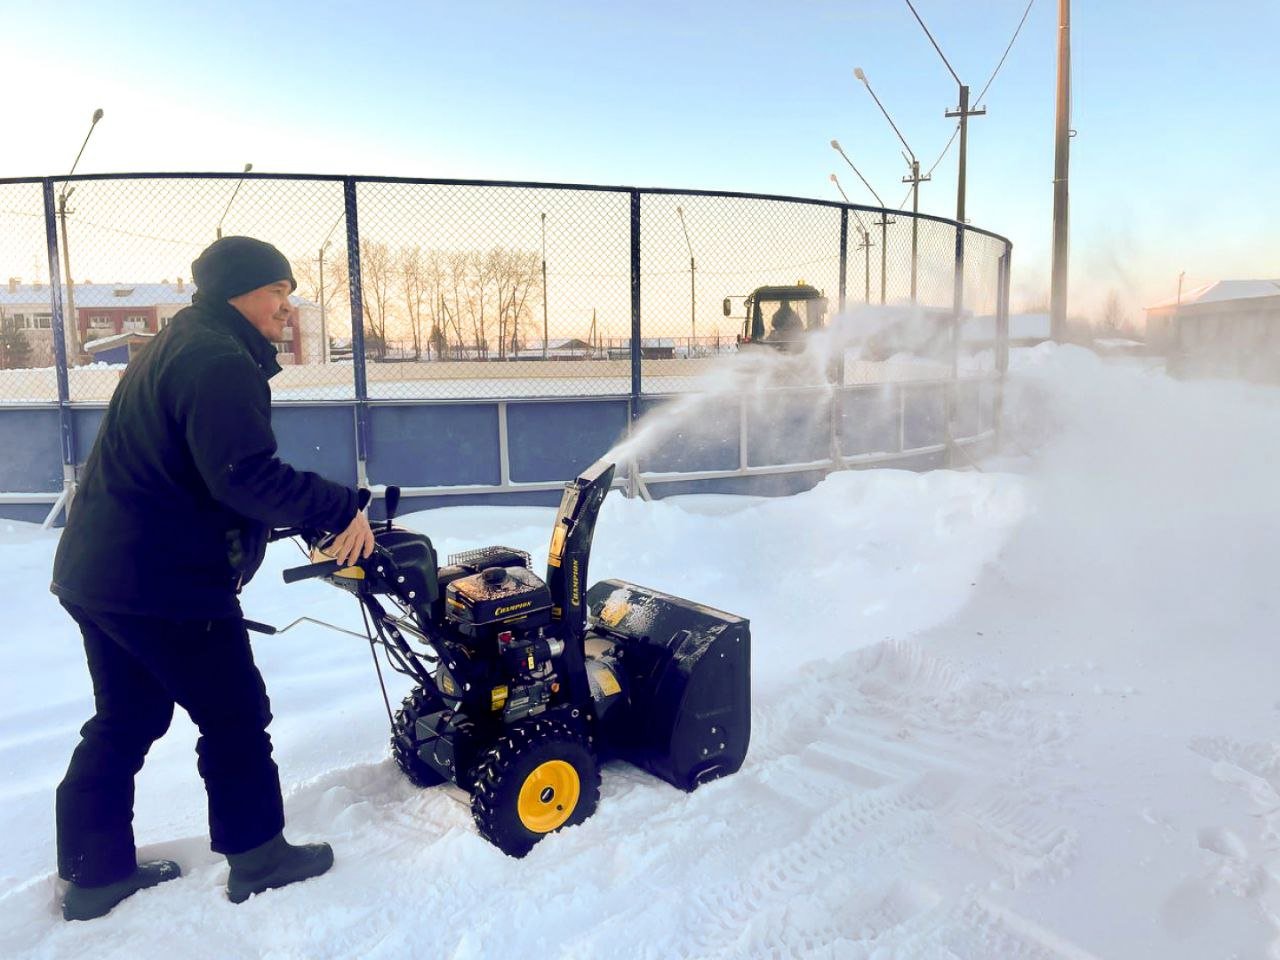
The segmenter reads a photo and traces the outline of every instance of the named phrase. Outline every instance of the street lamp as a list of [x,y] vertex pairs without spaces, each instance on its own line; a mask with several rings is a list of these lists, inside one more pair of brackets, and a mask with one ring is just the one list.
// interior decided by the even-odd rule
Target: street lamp
[[[67,297],[67,321],[65,325],[64,337],[70,348],[68,362],[78,362],[80,353],[79,330],[74,301],[74,292],[70,266],[69,247],[66,218],[68,213],[67,202],[76,188],[64,182],[59,198],[58,209],[62,239],[62,247]],[[100,107],[93,112],[90,127],[68,175],[68,179],[73,175],[93,130],[104,115],[104,111]]]
[[891,126],[906,150],[904,156],[911,171],[911,176],[902,178],[904,183],[911,183],[913,208],[912,231],[911,280],[910,287],[911,302],[915,303],[917,298],[918,250],[918,188],[920,183],[930,179],[929,175],[920,176],[919,162],[897,126],[871,87],[863,70],[859,67],[854,70],[855,77],[862,82]]
[[244,167],[241,178],[240,178],[224,212],[218,223],[216,230],[216,239],[222,239],[222,224],[230,209],[245,179],[244,175],[253,170],[253,163],[247,162]]
[[324,266],[325,252],[330,243],[330,239],[335,229],[344,219],[345,213],[336,220],[320,246],[318,255],[319,265],[320,328],[322,344],[321,354],[323,363],[327,364],[330,360],[330,348],[327,333],[326,300],[326,293],[324,281]]
[[[869,238],[869,232],[857,209],[850,209],[858,222],[858,227],[861,237],[858,248],[864,251],[864,302],[870,303],[870,247],[873,245]],[[846,202],[851,202],[839,182],[835,173],[830,173],[830,179]]]
[[883,201],[843,150],[837,139],[832,139],[829,144],[838,152],[875,198],[880,206],[880,219],[872,222],[881,227],[881,268],[880,301],[882,305],[886,302],[887,257],[886,253],[887,241],[887,225],[896,221],[887,218],[887,209]]
[[681,224],[690,258],[691,304],[691,336],[688,356],[692,357],[695,349],[696,339],[696,294],[695,279],[696,265],[688,235],[682,206],[678,206],[677,211]]

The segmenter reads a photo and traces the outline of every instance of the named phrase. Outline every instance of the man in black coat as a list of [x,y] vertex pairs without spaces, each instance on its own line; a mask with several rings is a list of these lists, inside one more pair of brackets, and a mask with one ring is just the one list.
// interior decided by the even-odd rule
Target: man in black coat
[[168,729],[175,703],[185,708],[200,730],[197,764],[208,794],[211,846],[231,861],[228,892],[232,901],[326,871],[334,859],[328,844],[292,845],[285,841],[280,781],[266,730],[271,718],[265,687],[253,659],[237,596],[262,561],[271,527],[304,526],[338,533],[329,551],[343,564],[371,554],[374,538],[355,491],[281,462],[271,426],[269,378],[280,370],[272,341],[281,340],[296,286],[288,260],[271,245],[246,237],[225,237],[208,247],[191,266],[197,293],[129,366],[115,392],[84,470],[54,561],[52,590],[82,629],[97,711],[85,726],[57,795],[58,874],[69,883],[62,905],[67,920],[101,916],[132,892],[180,875],[171,860],[137,864],[132,827],[134,779],[151,744]]

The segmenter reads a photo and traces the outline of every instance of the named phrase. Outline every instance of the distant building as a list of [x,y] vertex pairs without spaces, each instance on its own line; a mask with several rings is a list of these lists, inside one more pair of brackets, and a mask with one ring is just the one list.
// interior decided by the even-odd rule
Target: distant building
[[[1051,326],[1050,315],[1046,313],[1009,314],[1008,321],[1008,341],[1010,347],[1027,347],[1034,346],[1051,338]],[[963,323],[961,333],[962,344],[969,350],[988,349],[995,345],[997,325],[996,317],[985,315],[966,319]]]
[[[164,328],[177,312],[190,304],[195,287],[179,279],[174,283],[142,284],[107,284],[79,283],[74,286],[75,324],[83,354],[80,360],[102,359],[93,355],[87,345],[98,339],[133,333],[153,334]],[[52,313],[49,286],[24,284],[12,278],[0,290],[0,313],[6,329],[16,332],[28,342],[30,350],[25,362],[30,367],[53,366]],[[280,363],[289,364],[321,362],[320,309],[310,301],[293,296],[295,308],[281,340],[276,343]]]
[[1226,280],[1210,283],[1185,293],[1182,297],[1146,307],[1148,339],[1153,348],[1167,354],[1170,372],[1194,376],[1241,376],[1251,379],[1280,381],[1280,280]]
[[156,334],[140,331],[130,331],[124,333],[92,339],[85,344],[85,350],[95,363],[127,364]]

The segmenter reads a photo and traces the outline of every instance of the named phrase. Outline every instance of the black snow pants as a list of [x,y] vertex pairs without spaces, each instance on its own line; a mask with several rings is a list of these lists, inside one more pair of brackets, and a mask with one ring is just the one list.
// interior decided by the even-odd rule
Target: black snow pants
[[266,729],[272,718],[263,680],[253,660],[247,632],[240,618],[178,621],[86,609],[63,602],[81,629],[95,696],[96,713],[85,725],[55,800],[59,876],[86,886],[108,884],[129,875],[137,865],[133,831],[134,780],[152,743],[168,730],[175,704],[183,706],[199,729],[198,768],[206,786],[211,844],[214,851],[231,855],[256,847],[282,831],[284,823],[280,781]]

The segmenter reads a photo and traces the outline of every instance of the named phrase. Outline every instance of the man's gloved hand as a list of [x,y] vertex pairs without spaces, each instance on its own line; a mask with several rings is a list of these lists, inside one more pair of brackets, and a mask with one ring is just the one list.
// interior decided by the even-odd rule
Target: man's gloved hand
[[337,535],[332,542],[325,547],[324,552],[338,561],[342,566],[350,565],[371,555],[375,544],[374,535],[364,511],[358,511],[346,529]]

